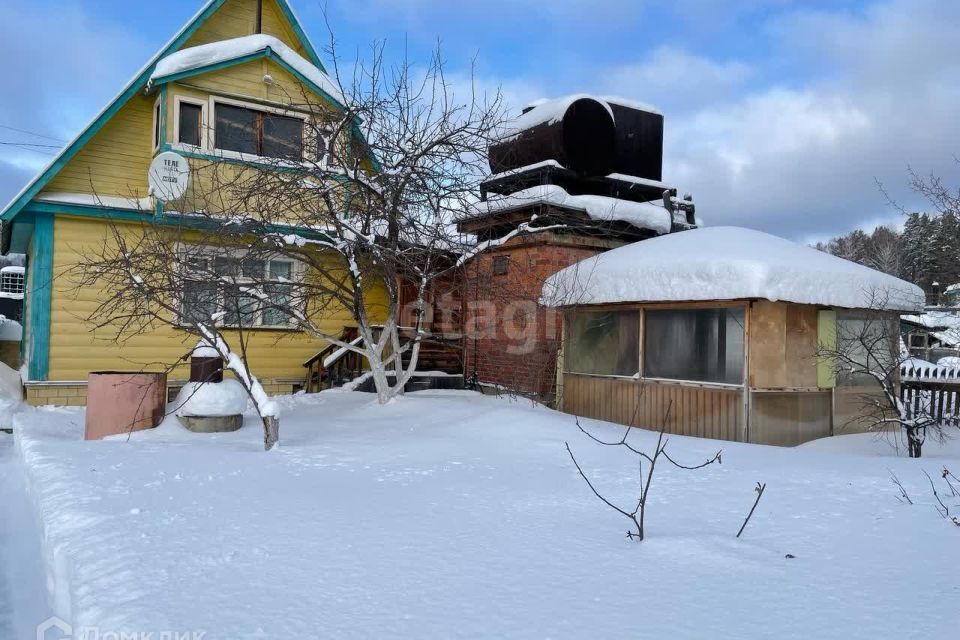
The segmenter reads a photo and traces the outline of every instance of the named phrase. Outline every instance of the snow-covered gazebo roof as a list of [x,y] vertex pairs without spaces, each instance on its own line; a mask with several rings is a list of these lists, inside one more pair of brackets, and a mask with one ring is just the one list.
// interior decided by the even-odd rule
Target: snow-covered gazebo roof
[[670,234],[630,244],[582,261],[551,276],[544,285],[543,302],[552,306],[633,302],[664,302],[760,299],[858,309],[880,309],[900,311],[919,311],[924,305],[924,293],[919,287],[894,277],[826,253],[760,231],[735,227],[709,227]]

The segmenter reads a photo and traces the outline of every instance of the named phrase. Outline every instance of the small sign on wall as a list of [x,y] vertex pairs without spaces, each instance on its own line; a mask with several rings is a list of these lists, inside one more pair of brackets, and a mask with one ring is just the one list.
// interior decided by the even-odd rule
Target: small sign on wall
[[157,155],[151,163],[148,173],[148,182],[151,195],[163,202],[167,202],[180,199],[185,193],[189,183],[190,169],[188,162],[184,157],[174,152],[167,151]]

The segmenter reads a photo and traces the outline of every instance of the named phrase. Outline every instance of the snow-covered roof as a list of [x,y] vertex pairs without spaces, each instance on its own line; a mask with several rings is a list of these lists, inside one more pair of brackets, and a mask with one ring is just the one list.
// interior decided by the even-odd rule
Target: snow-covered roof
[[608,96],[601,96],[599,99],[608,103],[639,110],[659,115],[663,115],[661,111],[655,106],[637,100],[615,96],[606,95]]
[[7,266],[0,268],[0,273],[25,274],[25,267],[21,266]]
[[902,321],[930,330],[930,335],[944,345],[955,347],[960,346],[960,315],[941,311],[931,311],[922,314],[906,315],[901,317]]
[[586,94],[573,94],[556,99],[536,101],[531,108],[517,118],[505,124],[499,140],[506,141],[516,137],[526,130],[542,124],[551,124],[559,121],[563,118],[572,103],[581,99],[589,99],[596,100],[604,106],[609,114],[612,122],[614,118],[612,109],[607,103],[593,96]]
[[499,173],[491,174],[485,181],[492,181],[539,169],[548,167],[558,169],[564,169],[563,165],[553,159],[549,159],[508,170]]
[[500,136],[500,141],[507,141],[516,137],[526,130],[542,124],[551,124],[559,121],[563,118],[571,104],[580,99],[589,99],[597,102],[604,106],[611,117],[611,122],[616,120],[610,104],[614,104],[658,114],[661,112],[657,108],[639,102],[616,97],[596,96],[580,93],[553,99],[543,99],[537,100],[527,105],[528,110],[517,118],[505,124]]
[[956,292],[960,293],[960,283],[955,283],[946,287],[944,291],[946,293],[951,293]]
[[955,329],[960,330],[960,316],[946,311],[929,311],[924,313],[907,315],[902,316],[903,321],[930,329]]
[[329,76],[277,38],[266,34],[255,34],[182,49],[159,60],[150,78],[151,84],[173,75],[226,62],[262,52],[269,48],[277,56],[340,103],[344,103],[343,95]]
[[[58,152],[48,162],[0,211],[0,217],[6,220],[20,212],[27,201],[56,174],[57,167],[71,158],[82,147],[85,136],[105,122],[116,107],[131,96],[145,80],[146,74],[162,57],[189,37],[192,31],[222,5],[221,0],[207,0],[187,22],[149,59],[111,100]],[[300,22],[292,8],[286,0],[277,0],[278,5],[292,17],[293,27],[310,56],[317,64],[321,64],[314,47],[309,38],[299,25]]]
[[560,186],[548,184],[535,186],[507,195],[491,195],[486,202],[481,203],[476,207],[475,215],[486,215],[503,212],[536,204],[544,204],[582,211],[595,221],[621,221],[641,229],[651,230],[657,233],[668,233],[671,229],[672,214],[660,204],[649,202],[639,203],[605,196],[591,195],[570,195]]
[[716,300],[763,299],[848,308],[879,308],[902,311],[916,311],[922,308],[925,296],[919,287],[894,277],[808,247],[759,231],[734,227],[711,227],[674,233],[630,244],[582,261],[551,276],[544,285],[543,302],[553,306],[630,302],[708,301]]

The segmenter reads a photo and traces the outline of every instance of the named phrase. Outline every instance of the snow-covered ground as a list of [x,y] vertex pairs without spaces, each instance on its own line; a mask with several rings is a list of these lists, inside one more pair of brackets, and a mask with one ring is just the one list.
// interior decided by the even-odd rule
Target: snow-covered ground
[[[721,638],[943,638],[955,636],[960,620],[960,529],[937,516],[923,469],[936,478],[944,465],[960,472],[959,441],[929,447],[920,462],[899,457],[869,436],[849,436],[790,449],[672,437],[667,451],[680,461],[701,462],[722,446],[723,464],[696,471],[659,467],[651,493],[646,542],[626,540],[627,520],[600,504],[580,479],[563,446],[566,439],[601,491],[626,504],[637,490],[637,460],[618,448],[599,447],[578,431],[571,417],[526,402],[453,391],[412,393],[380,408],[371,394],[336,391],[282,399],[281,447],[264,454],[261,431],[252,416],[235,434],[191,434],[171,420],[155,430],[109,441],[84,442],[82,409],[25,409],[14,418],[18,450],[25,464],[29,493],[43,526],[43,541],[56,612],[79,626],[107,631],[206,631],[206,639],[342,637]],[[766,492],[742,539],[734,537],[753,500],[756,481],[767,482]],[[916,504],[898,503],[890,472],[897,474]],[[584,420],[599,437],[616,438],[618,426]],[[638,446],[651,446],[656,434],[637,430],[630,436]]]
[[33,512],[23,485],[24,475],[21,465],[14,452],[13,437],[0,431],[0,638],[7,640],[34,638],[37,624],[49,616],[40,541]]

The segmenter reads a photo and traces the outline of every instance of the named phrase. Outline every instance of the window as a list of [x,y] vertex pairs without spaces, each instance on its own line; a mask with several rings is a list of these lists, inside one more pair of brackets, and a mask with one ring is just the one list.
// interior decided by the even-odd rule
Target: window
[[567,322],[567,335],[565,357],[565,371],[576,373],[602,375],[633,376],[638,373],[639,357],[639,311],[581,312],[570,313]]
[[[899,335],[898,326],[898,319],[892,315],[850,312],[837,313],[837,350],[843,357],[867,370],[879,373],[884,373],[896,367],[898,360]],[[846,373],[840,376],[844,384],[869,385],[875,384],[875,379],[868,373]]]
[[494,275],[505,275],[508,273],[509,265],[509,256],[495,256],[493,262],[493,271]]
[[202,120],[202,114],[203,110],[200,105],[184,102],[179,102],[178,141],[180,143],[197,147],[201,146]]
[[303,134],[303,121],[298,118],[283,116],[247,108],[217,102],[215,109],[215,133],[216,147],[220,149],[261,156],[295,160],[302,160]]
[[288,327],[291,323],[291,317],[285,310],[293,299],[293,261],[279,259],[246,259],[232,255],[219,255],[208,258],[193,256],[184,261],[185,280],[183,293],[182,318],[185,322],[206,320],[218,313],[223,313],[221,321],[222,326],[259,327]]
[[645,314],[644,377],[732,384],[744,384],[744,310],[740,308],[714,308],[708,309],[665,310],[647,310]]

